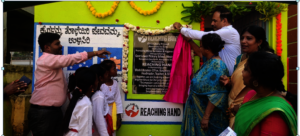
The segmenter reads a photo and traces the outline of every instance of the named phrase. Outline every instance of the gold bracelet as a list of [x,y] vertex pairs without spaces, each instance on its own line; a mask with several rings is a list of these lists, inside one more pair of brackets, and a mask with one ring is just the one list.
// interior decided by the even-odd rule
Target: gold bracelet
[[96,55],[96,51],[92,51],[94,52],[94,55]]

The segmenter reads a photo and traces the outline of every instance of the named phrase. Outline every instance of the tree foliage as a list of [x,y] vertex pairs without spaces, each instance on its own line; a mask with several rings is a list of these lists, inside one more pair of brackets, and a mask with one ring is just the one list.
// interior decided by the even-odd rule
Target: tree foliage
[[284,9],[286,9],[288,5],[286,4],[280,3],[280,4],[276,2],[262,1],[264,2],[257,2],[257,7],[256,5],[255,9],[265,16],[264,17],[259,19],[265,21],[266,21],[271,19],[277,15],[278,14],[284,11],[287,11]]
[[184,6],[184,4],[182,4],[182,5],[185,10],[184,9],[181,13],[187,16],[185,16],[180,19],[186,22],[189,22],[190,25],[193,21],[197,22],[201,22],[202,21],[201,17],[202,17],[213,14],[212,13],[212,12],[216,6],[215,7],[214,2],[210,1],[203,1],[199,2],[193,2],[193,6],[189,7]]

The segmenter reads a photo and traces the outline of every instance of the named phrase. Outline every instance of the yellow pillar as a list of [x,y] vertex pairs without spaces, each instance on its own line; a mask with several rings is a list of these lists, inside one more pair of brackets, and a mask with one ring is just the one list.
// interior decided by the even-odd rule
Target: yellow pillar
[[[13,95],[12,95],[4,101],[4,115],[6,118],[4,129],[4,134],[8,136],[21,136],[26,135],[29,133],[27,116],[30,105],[29,101],[31,97],[31,90],[32,86],[30,85],[29,85],[26,91],[17,96]],[[23,66],[9,65],[5,65],[5,73],[4,77],[6,78],[8,84],[16,80],[21,78],[24,75],[31,79],[32,79],[32,66]]]
[[12,115],[12,123],[14,134],[14,136],[22,136],[28,134],[29,130],[28,129],[28,121],[27,116],[30,105],[29,101],[31,96],[31,94],[26,94],[22,95],[19,95],[14,102],[13,110]]

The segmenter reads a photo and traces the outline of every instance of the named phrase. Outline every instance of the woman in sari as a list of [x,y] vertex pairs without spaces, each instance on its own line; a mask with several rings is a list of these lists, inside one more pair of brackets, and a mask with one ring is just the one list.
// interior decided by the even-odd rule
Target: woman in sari
[[228,112],[229,116],[229,124],[230,128],[234,124],[235,114],[242,103],[245,95],[252,89],[250,88],[245,86],[242,79],[242,72],[244,68],[244,66],[247,61],[249,55],[255,52],[260,51],[270,51],[268,42],[266,40],[266,35],[265,30],[261,27],[254,25],[253,25],[246,28],[242,31],[241,39],[241,43],[242,49],[243,54],[239,55],[236,59],[236,63],[234,67],[234,71],[231,77],[232,78],[229,78],[225,75],[221,76],[220,79],[221,83],[229,88],[231,88],[230,91],[228,100],[229,108]]
[[268,135],[277,136],[293,136],[297,135],[297,116],[292,106],[296,107],[297,98],[288,92],[284,91],[284,86],[282,82],[282,79],[284,75],[284,70],[283,65],[280,59],[277,55],[265,52],[256,52],[251,54],[246,63],[243,72],[243,79],[245,86],[254,89],[247,93],[244,99],[244,103],[238,111],[235,119],[234,130],[238,136],[270,136]]
[[190,93],[187,99],[185,106],[182,124],[181,129],[181,136],[212,136],[219,135],[222,131],[228,127],[228,118],[226,115],[227,104],[228,98],[228,93],[225,86],[221,86],[218,78],[222,75],[228,75],[229,73],[227,68],[225,64],[218,55],[218,53],[224,46],[224,41],[222,41],[220,36],[216,34],[208,34],[203,36],[202,41],[202,46],[200,46],[200,50],[203,56],[209,58],[195,74],[191,82],[190,89]]

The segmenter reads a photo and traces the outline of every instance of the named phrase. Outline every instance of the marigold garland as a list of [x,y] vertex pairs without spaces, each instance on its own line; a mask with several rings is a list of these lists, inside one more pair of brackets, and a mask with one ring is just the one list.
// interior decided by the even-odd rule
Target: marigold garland
[[115,11],[115,10],[117,7],[119,3],[119,1],[115,1],[111,7],[112,8],[108,11],[103,13],[100,13],[96,12],[96,10],[92,5],[90,1],[86,1],[86,3],[89,9],[95,17],[100,18],[104,18],[108,16],[113,14]]
[[[135,31],[140,34],[145,35],[155,35],[164,34],[174,30],[176,29],[173,26],[173,24],[169,26],[167,26],[161,30],[157,29],[153,30],[148,29],[148,30],[138,27],[140,26],[135,26],[131,24],[127,23],[124,24],[123,35],[124,38],[123,38],[122,63],[122,79],[121,88],[126,95],[128,92],[127,88],[128,80],[128,63],[129,45],[129,39],[128,34],[130,30],[133,31]],[[183,25],[184,28],[192,28],[192,25]]]
[[[205,16],[201,16],[200,29],[200,31],[204,31],[205,29],[204,24],[205,26],[204,17]],[[202,58],[200,58],[200,68],[202,66],[204,62]]]
[[136,5],[133,1],[129,1],[129,3],[133,9],[134,9],[140,13],[140,14],[145,15],[151,15],[158,11],[160,9],[161,5],[163,2],[164,1],[161,1],[157,2],[155,7],[153,9],[149,10],[142,10],[140,7],[136,6]]
[[282,34],[282,29],[281,31],[282,27],[281,18],[281,13],[279,13],[276,17],[277,21],[276,22],[276,28],[277,32],[276,37],[277,35],[276,40],[276,44],[277,42],[276,47],[276,52],[278,56],[281,56],[282,52],[282,42],[281,38]]

